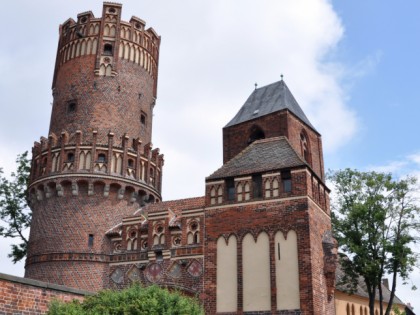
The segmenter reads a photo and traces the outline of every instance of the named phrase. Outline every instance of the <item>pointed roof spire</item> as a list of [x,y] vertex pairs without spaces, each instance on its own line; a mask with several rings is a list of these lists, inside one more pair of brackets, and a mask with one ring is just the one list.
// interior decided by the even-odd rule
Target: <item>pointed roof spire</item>
[[281,80],[266,86],[254,90],[245,103],[236,115],[225,127],[228,127],[234,125],[253,119],[279,111],[287,109],[315,131],[315,129],[293,96],[283,79],[283,75],[281,75]]

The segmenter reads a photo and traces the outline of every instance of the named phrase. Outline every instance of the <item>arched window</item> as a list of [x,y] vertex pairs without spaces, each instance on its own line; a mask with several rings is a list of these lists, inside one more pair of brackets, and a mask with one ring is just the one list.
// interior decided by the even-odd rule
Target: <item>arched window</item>
[[301,149],[301,153],[306,162],[311,163],[310,149],[308,139],[306,135],[306,132],[302,131],[300,135]]
[[255,141],[260,139],[264,139],[265,138],[265,134],[263,130],[259,127],[254,125],[251,129],[250,131],[250,135],[248,139],[248,145]]
[[198,244],[199,242],[199,235],[197,231],[194,235],[194,244]]

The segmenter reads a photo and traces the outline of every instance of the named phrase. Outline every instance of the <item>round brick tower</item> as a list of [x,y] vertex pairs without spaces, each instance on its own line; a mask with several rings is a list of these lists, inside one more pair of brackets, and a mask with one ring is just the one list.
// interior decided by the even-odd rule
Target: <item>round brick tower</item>
[[133,16],[128,23],[120,20],[122,5],[106,2],[103,6],[102,18],[95,18],[91,11],[79,14],[76,21],[70,18],[59,29],[60,34],[52,88],[54,98],[48,139],[43,137],[34,144],[29,192],[31,209],[33,213],[26,265],[26,277],[93,291],[107,287],[108,269],[112,249],[105,233],[144,204],[161,201],[161,185],[163,158],[158,149],[153,149],[151,144],[153,110],[156,98],[160,38],[152,28],[145,29],[145,21]]

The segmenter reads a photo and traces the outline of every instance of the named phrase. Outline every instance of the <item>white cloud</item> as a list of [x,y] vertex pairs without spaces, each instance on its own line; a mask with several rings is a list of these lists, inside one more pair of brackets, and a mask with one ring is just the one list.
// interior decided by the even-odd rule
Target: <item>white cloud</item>
[[409,157],[408,157],[410,161],[415,162],[415,163],[420,165],[420,153],[416,153],[416,154],[409,155]]
[[403,168],[408,164],[407,161],[391,161],[383,165],[377,165],[379,166],[372,165],[367,167],[367,169],[378,172],[387,173],[400,173]]
[[382,60],[383,55],[383,51],[379,50],[374,53],[365,57],[365,58],[360,61],[350,69],[349,70],[349,75],[350,75],[356,78],[361,77],[363,77],[369,74],[373,73]]

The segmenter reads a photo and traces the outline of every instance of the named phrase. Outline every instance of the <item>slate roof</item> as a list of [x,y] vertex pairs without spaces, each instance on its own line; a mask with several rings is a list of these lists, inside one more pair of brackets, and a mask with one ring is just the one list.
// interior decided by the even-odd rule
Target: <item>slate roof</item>
[[147,205],[143,208],[145,212],[149,213],[152,212],[165,210],[170,209],[174,212],[177,213],[183,210],[187,210],[193,209],[204,208],[205,202],[205,196],[201,197],[198,197],[182,199],[150,204]]
[[205,179],[208,180],[212,180],[243,175],[247,175],[255,173],[261,173],[273,170],[276,170],[301,166],[308,166],[306,162],[298,155],[289,142],[286,137],[275,137],[273,138],[262,139],[254,142],[212,174]]
[[254,90],[250,96],[233,119],[225,126],[225,128],[269,114],[286,109],[290,111],[311,128],[316,131],[316,130],[310,122],[299,105],[283,80],[282,80]]
[[[367,298],[368,299],[369,297],[366,286],[362,277],[358,277],[358,283],[356,289],[356,291],[352,294]],[[337,282],[336,288],[338,291],[345,292],[349,289],[348,288],[346,284],[340,284],[340,280],[343,278],[344,274],[343,270],[342,270],[340,265],[339,264],[336,270],[336,284]],[[385,303],[386,302],[389,301],[390,297],[390,290],[385,286],[382,284],[383,299]],[[405,305],[404,301],[403,303],[395,294],[393,302],[394,304],[398,304]],[[379,299],[379,292],[377,289],[376,295],[376,299]]]

